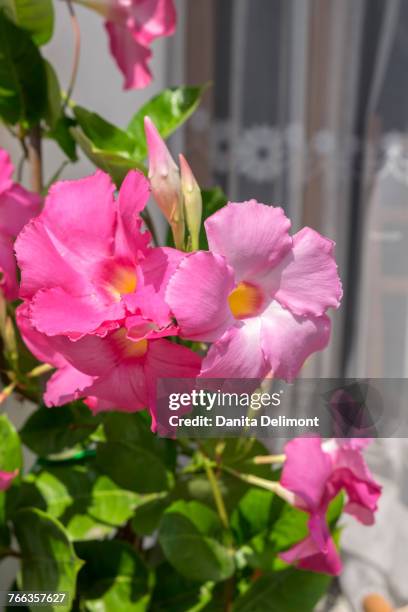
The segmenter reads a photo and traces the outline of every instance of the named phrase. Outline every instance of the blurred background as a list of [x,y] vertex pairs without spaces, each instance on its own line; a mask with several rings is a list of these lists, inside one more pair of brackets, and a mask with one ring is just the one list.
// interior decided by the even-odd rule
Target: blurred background
[[[333,315],[333,336],[328,348],[306,363],[304,376],[315,377],[407,378],[408,372],[408,1],[392,0],[178,0],[178,28],[175,36],[154,43],[153,84],[145,90],[122,93],[122,77],[108,54],[105,32],[97,15],[81,7],[76,8],[83,36],[80,67],[73,99],[123,127],[140,105],[166,85],[212,83],[199,110],[170,142],[174,153],[184,151],[202,187],[220,185],[230,200],[241,201],[250,198],[281,205],[292,219],[294,231],[307,224],[334,239],[344,291],[343,307]],[[343,540],[348,562],[340,585],[341,599],[327,604],[331,610],[360,610],[365,593],[380,592],[397,607],[408,603],[408,448],[405,440],[378,440],[371,450],[371,465],[385,485],[377,526],[366,530],[357,524],[344,530]],[[72,59],[72,34],[65,3],[56,1],[56,31],[45,53],[56,67],[62,84],[69,81]],[[53,143],[45,144],[45,165],[50,178],[63,160]],[[79,162],[64,169],[63,178],[78,178],[94,171],[90,162],[82,157]],[[10,151],[17,166],[21,152],[4,129],[0,134],[0,144]]]

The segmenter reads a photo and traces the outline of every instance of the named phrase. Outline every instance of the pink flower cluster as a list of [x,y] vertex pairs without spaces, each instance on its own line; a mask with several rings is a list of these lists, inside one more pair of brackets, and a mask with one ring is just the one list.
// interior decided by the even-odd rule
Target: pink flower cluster
[[0,278],[0,288],[7,299],[12,300],[18,298],[18,288],[16,264],[13,249],[14,240],[23,227],[31,218],[39,213],[42,199],[36,194],[30,193],[21,186],[13,182],[12,177],[14,169],[9,156],[5,150],[0,149]]
[[[17,313],[17,320],[27,344],[38,358],[55,366],[57,370],[48,383],[44,401],[51,407],[83,396],[92,409],[134,411],[149,407],[155,428],[156,381],[158,377],[261,378],[270,375],[292,381],[310,354],[325,347],[330,335],[330,321],[325,312],[330,307],[338,307],[341,296],[341,286],[333,253],[333,243],[307,227],[293,236],[289,235],[290,222],[282,210],[256,202],[230,203],[205,222],[210,252],[197,251],[187,255],[176,249],[150,246],[150,235],[142,230],[141,212],[147,203],[150,191],[149,181],[139,172],[131,171],[123,183],[117,199],[113,197],[115,188],[107,174],[98,171],[95,175],[78,181],[56,183],[51,189],[41,215],[26,226],[15,244],[21,275],[20,297],[24,300]],[[169,177],[170,155],[151,122],[146,121],[153,193],[163,206],[163,192],[169,188],[172,195],[168,215],[175,230],[184,222],[180,209],[181,190],[177,186],[177,168],[172,161],[171,181],[156,178],[155,167],[161,176]],[[203,360],[194,352],[169,340],[170,336],[213,343]]]
[[287,443],[285,448],[286,458],[281,478],[281,485],[293,494],[293,504],[309,514],[308,524],[310,532],[306,538],[281,555],[284,560],[303,569],[337,575],[341,572],[342,564],[326,520],[326,514],[330,503],[341,490],[345,491],[348,499],[343,511],[352,515],[363,524],[370,525],[374,523],[374,513],[377,509],[377,502],[381,492],[381,487],[373,478],[360,451],[372,440],[367,439],[331,440],[323,442],[318,438],[298,438]]
[[176,11],[172,0],[75,0],[102,14],[106,18],[105,25],[109,38],[110,50],[125,78],[124,89],[139,88],[144,88],[151,82],[152,76],[148,64],[152,54],[150,48],[152,42],[159,37],[169,36],[174,33],[176,25]]

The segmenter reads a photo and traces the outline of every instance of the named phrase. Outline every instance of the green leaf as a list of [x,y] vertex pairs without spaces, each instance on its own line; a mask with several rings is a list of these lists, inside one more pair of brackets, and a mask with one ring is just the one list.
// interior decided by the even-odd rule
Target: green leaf
[[218,542],[222,534],[222,527],[216,514],[206,506],[196,502],[177,501],[170,506],[163,515],[159,529],[159,541],[168,560],[182,575],[192,580],[203,581],[222,581],[231,576],[234,571],[234,564],[232,552]]
[[0,0],[0,9],[4,9],[9,19],[13,21],[18,26],[28,31],[37,45],[42,45],[48,42],[52,36],[54,24],[54,13],[52,0]]
[[237,541],[242,544],[271,527],[278,517],[281,511],[284,502],[273,493],[269,491],[254,487],[246,491],[246,492],[234,510],[231,517],[231,526],[234,531]]
[[202,95],[206,88],[205,86],[191,87],[184,86],[167,89],[161,92],[140,108],[138,112],[134,115],[129,124],[127,130],[128,134],[132,136],[137,144],[137,155],[141,161],[147,156],[147,148],[144,130],[144,117],[149,116],[164,139],[168,138],[175,130],[187,120],[196,109],[200,102]]
[[85,603],[85,609],[91,612],[109,612],[117,610],[123,612],[143,612],[147,609],[150,598],[151,576],[147,568],[137,553],[129,544],[115,540],[110,541],[94,541],[77,543],[75,548],[78,554],[85,562],[78,576],[78,589],[81,601]]
[[67,449],[71,449],[78,443],[87,439],[97,428],[100,422],[83,403],[78,401],[58,409],[41,407],[30,416],[20,432],[22,442],[36,453],[42,456],[56,455]]
[[29,123],[36,123],[45,113],[47,102],[47,82],[45,65],[37,48],[26,31],[19,28],[6,17],[4,11],[0,9],[0,116],[7,122],[13,124],[22,121]]
[[[22,488],[23,499],[19,502],[26,504],[32,501],[32,505],[43,508],[48,514],[60,520],[73,540],[81,540],[112,535],[116,529],[126,523],[131,517],[140,500],[137,494],[119,488],[109,477],[96,471],[90,463],[85,465],[58,466],[27,477]],[[37,493],[39,499],[34,497]]]
[[54,128],[61,115],[62,98],[58,78],[52,65],[46,60],[44,60],[47,80],[47,111],[45,119],[50,127]]
[[217,187],[207,190],[202,190],[203,207],[202,224],[200,231],[199,242],[199,248],[202,250],[208,250],[208,243],[204,226],[204,221],[210,216],[227,204],[227,198],[221,188]]
[[199,612],[207,603],[210,597],[210,593],[207,589],[203,589],[201,583],[192,581],[187,579],[175,571],[169,563],[166,562],[159,565],[156,571],[156,584],[153,592],[151,604],[148,612]]
[[75,552],[66,532],[60,522],[38,509],[29,508],[18,511],[14,518],[14,526],[22,557],[21,562],[21,573],[20,586],[21,590],[41,592],[42,591],[67,591],[70,595],[70,601],[63,605],[39,606],[35,610],[53,610],[62,612],[70,610],[75,591],[76,577],[81,564]]
[[76,146],[76,142],[71,131],[76,126],[76,122],[74,119],[61,115],[55,124],[53,128],[45,132],[45,136],[55,141],[71,162],[77,161]]
[[132,529],[137,534],[143,536],[152,534],[158,527],[162,516],[169,503],[169,496],[165,494],[161,494],[146,495],[144,500],[142,495],[140,502],[134,512],[132,523]]
[[89,111],[82,107],[75,106],[74,113],[78,126],[71,129],[71,133],[76,142],[91,161],[100,168],[110,174],[115,183],[119,186],[130,169],[138,169],[145,173],[147,172],[141,158],[135,154],[136,143],[132,137],[122,130],[107,121],[97,114]]
[[291,569],[289,570],[265,575],[254,582],[244,594],[235,601],[232,612],[300,612],[312,612],[318,602],[328,589],[331,580],[329,576],[315,573]]
[[19,437],[14,427],[6,415],[2,414],[0,417],[0,470],[5,471],[13,471],[16,469],[21,470],[22,466],[22,451]]

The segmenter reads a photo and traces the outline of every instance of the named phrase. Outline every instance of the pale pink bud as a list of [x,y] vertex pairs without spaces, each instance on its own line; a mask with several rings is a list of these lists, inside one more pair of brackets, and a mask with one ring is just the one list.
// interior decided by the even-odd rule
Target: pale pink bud
[[173,234],[175,244],[177,248],[183,248],[185,228],[180,178],[178,168],[167,147],[153,123],[149,117],[145,117],[144,122],[148,149],[149,167],[149,177],[153,195],[159,207],[170,224]]
[[187,161],[181,153],[179,157],[181,177],[181,188],[183,196],[186,220],[191,239],[191,250],[199,250],[199,238],[202,214],[202,197],[200,188]]

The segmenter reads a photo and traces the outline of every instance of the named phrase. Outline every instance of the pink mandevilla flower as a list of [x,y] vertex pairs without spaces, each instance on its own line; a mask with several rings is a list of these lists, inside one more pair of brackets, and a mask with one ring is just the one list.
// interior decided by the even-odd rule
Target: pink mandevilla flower
[[371,441],[369,439],[331,440],[323,442],[318,438],[297,438],[287,443],[285,449],[286,458],[280,484],[294,495],[293,504],[309,514],[309,536],[281,555],[284,560],[303,569],[337,575],[341,572],[342,567],[341,560],[327,525],[326,514],[329,504],[342,489],[346,492],[348,500],[343,511],[352,515],[365,525],[373,524],[378,499],[381,493],[381,487],[373,478],[360,451]]
[[0,471],[0,491],[3,491],[9,488],[13,479],[15,478],[18,472],[17,469],[16,471],[10,472]]
[[85,5],[101,13],[106,19],[105,25],[109,38],[110,50],[125,78],[124,89],[147,87],[153,77],[148,66],[151,55],[150,45],[157,37],[173,35],[176,25],[176,11],[172,0],[76,0],[81,4]]
[[210,252],[199,251],[184,257],[169,283],[166,298],[178,322],[182,337],[214,343],[203,362],[201,377],[260,378],[270,374],[290,381],[295,378],[307,357],[327,345],[330,333],[330,321],[325,313],[329,307],[338,308],[342,291],[333,254],[334,243],[310,228],[304,228],[293,236],[289,235],[290,222],[281,208],[267,206],[253,200],[241,203],[231,203],[207,219],[205,225]]
[[142,220],[138,213],[144,208],[149,196],[149,183],[141,173],[132,170],[127,176],[115,201],[113,194],[115,188],[108,175],[99,171],[95,175],[81,180],[60,182],[51,188],[41,215],[26,226],[16,242],[16,251],[21,273],[20,295],[24,300],[17,313],[17,321],[27,345],[38,358],[59,368],[48,383],[45,399],[47,406],[60,405],[79,397],[89,397],[88,403],[95,410],[114,409],[132,411],[149,407],[154,417],[156,380],[158,376],[177,377],[193,377],[199,372],[200,356],[184,347],[170,342],[163,337],[178,334],[169,309],[163,298],[168,280],[183,256],[182,252],[169,248],[153,248],[149,246],[150,234],[141,231]]
[[16,299],[18,295],[18,289],[16,265],[13,249],[14,240],[26,223],[40,211],[41,199],[37,194],[31,193],[12,181],[12,174],[14,169],[9,156],[5,150],[0,149],[0,277],[0,286],[6,298],[10,300]]

